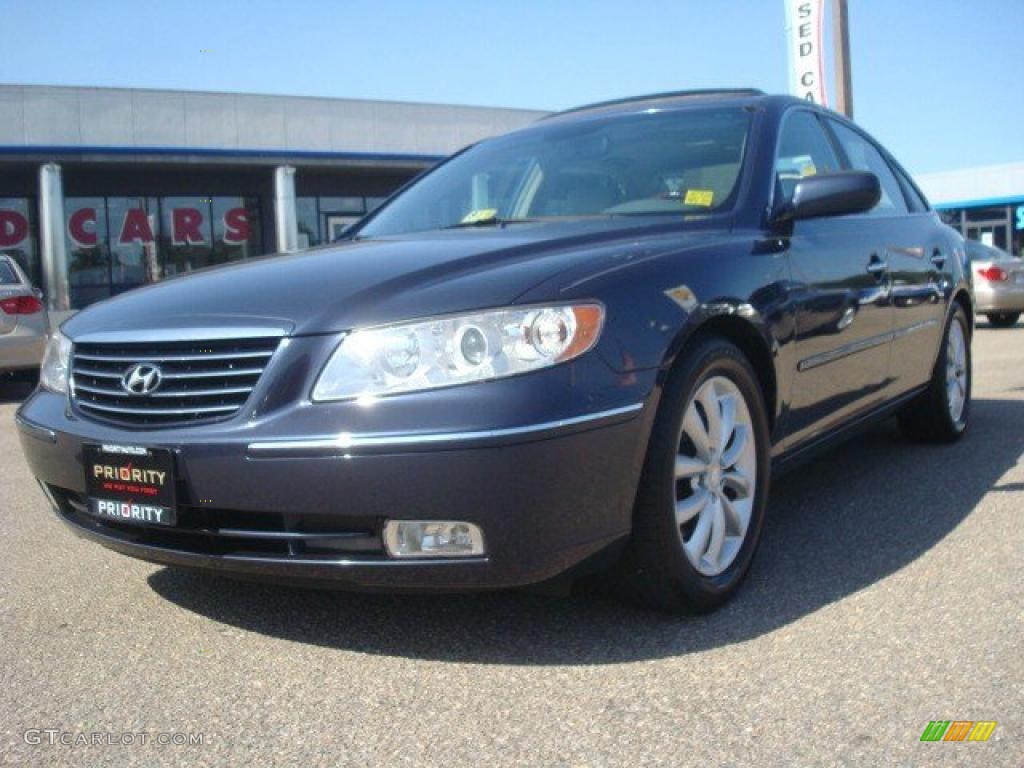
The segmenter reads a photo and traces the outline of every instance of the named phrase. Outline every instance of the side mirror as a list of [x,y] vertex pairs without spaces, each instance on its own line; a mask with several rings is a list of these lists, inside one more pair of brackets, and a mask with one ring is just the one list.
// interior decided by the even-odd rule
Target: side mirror
[[836,173],[805,177],[799,180],[795,186],[791,198],[778,206],[772,218],[774,223],[783,223],[804,219],[860,213],[875,208],[881,197],[881,190],[878,178],[874,173],[859,171],[846,171]]

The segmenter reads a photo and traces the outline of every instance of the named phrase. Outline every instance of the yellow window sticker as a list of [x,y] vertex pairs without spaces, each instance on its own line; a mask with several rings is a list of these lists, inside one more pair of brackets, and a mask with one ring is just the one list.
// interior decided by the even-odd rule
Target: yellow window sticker
[[801,169],[801,177],[807,177],[817,175],[817,171],[816,167],[813,163],[809,163]]
[[712,206],[713,200],[713,191],[704,189],[688,189],[684,198],[684,204],[706,207]]
[[497,209],[475,209],[462,218],[460,223],[465,224],[472,224],[496,218],[498,213]]

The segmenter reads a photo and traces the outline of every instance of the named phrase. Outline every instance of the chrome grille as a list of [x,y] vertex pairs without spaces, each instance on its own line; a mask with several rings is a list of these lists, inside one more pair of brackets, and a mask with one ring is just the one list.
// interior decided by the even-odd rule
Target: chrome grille
[[[248,399],[280,341],[279,337],[220,340],[131,343],[81,343],[75,345],[72,356],[73,402],[82,413],[98,419],[139,426],[167,426],[228,418],[238,412]],[[126,377],[138,364],[152,364],[159,368],[159,383],[147,394],[133,394],[121,386]]]

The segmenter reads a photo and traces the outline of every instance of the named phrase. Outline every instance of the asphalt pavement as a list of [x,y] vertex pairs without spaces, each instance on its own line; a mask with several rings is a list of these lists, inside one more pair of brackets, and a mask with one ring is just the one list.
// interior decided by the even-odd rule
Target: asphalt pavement
[[[908,444],[890,424],[873,429],[775,483],[767,530],[750,578],[737,599],[712,616],[680,619],[645,611],[599,594],[558,597],[524,593],[402,597],[308,591],[176,571],[126,558],[75,537],[51,514],[21,455],[12,416],[26,389],[0,383],[0,763],[5,765],[606,766],[1024,765],[1024,327],[1002,332],[982,325],[975,338],[975,385],[971,433],[957,445],[938,447]],[[931,720],[993,720],[998,723],[987,743],[919,741]]]

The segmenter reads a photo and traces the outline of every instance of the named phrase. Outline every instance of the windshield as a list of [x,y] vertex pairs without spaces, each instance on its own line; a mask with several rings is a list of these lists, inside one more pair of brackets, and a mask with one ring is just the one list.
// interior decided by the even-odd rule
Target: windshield
[[548,125],[484,142],[469,149],[415,183],[384,208],[358,232],[358,237],[375,237],[446,228],[494,225],[511,221],[623,215],[703,214],[728,209],[733,205],[751,122],[749,110],[732,107],[726,108],[657,112]]

